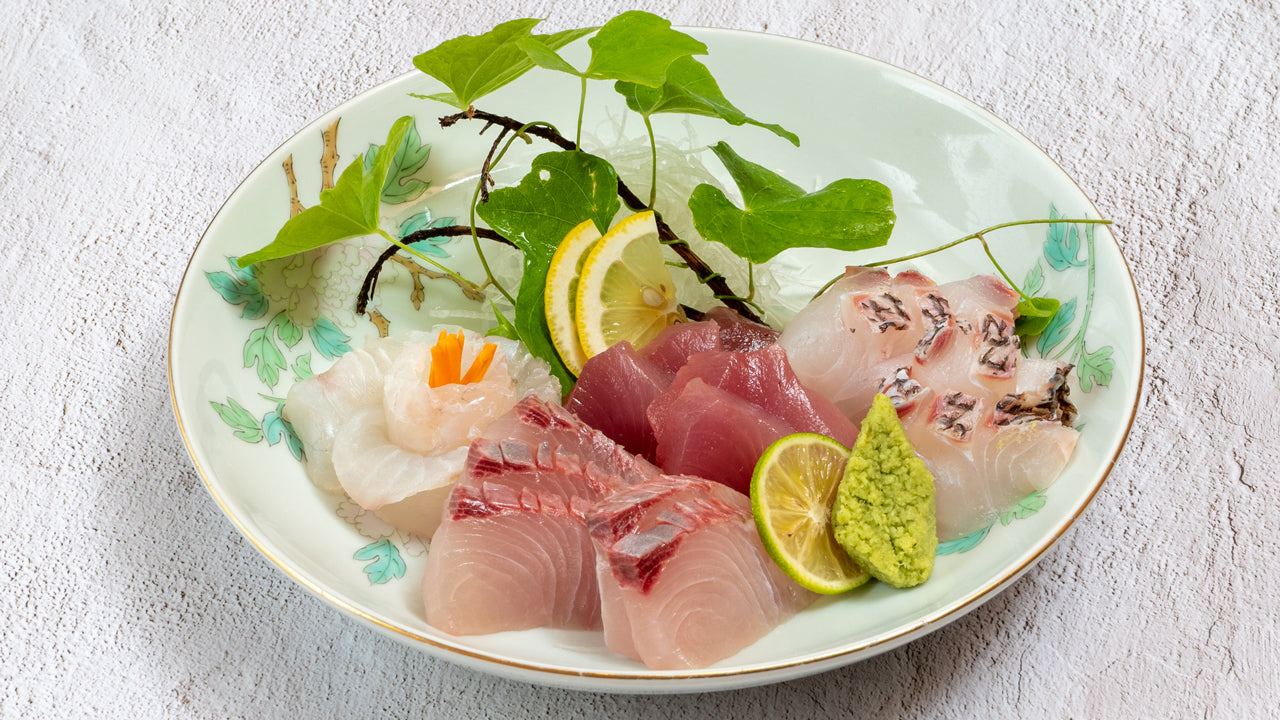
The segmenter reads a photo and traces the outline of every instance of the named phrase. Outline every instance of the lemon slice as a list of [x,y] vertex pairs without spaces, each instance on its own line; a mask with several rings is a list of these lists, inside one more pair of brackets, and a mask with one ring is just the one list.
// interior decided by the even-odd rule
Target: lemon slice
[[787,574],[803,587],[822,594],[836,594],[850,590],[866,582],[870,575],[855,563],[834,537],[831,521],[832,506],[850,454],[850,450],[829,437],[812,433],[798,433],[781,437],[767,448],[757,463],[751,482],[750,491],[753,514],[760,536],[768,553]]
[[580,273],[589,250],[602,238],[593,220],[588,219],[571,230],[560,243],[552,257],[546,278],[544,293],[545,313],[553,345],[569,370],[576,376],[580,373],[586,356],[579,341],[575,318],[576,296]]
[[624,339],[639,349],[664,328],[680,319],[682,314],[675,296],[675,285],[664,259],[653,212],[645,211],[626,218],[615,225],[592,248],[583,263],[576,294],[576,324],[579,340],[586,357],[592,357]]

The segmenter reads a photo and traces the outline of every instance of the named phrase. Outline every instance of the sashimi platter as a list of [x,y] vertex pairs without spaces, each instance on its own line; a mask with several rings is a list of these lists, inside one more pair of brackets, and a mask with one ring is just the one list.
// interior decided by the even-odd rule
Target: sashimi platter
[[783,681],[865,659],[938,629],[984,602],[1028,570],[1087,508],[1120,452],[1136,409],[1143,369],[1142,320],[1132,279],[1108,220],[1048,156],[990,113],[915,75],[845,51],[776,36],[673,26],[649,13],[627,12],[596,28],[546,30],[537,19],[517,19],[447,41],[412,58],[413,70],[338,107],[289,139],[236,189],[196,247],[173,309],[169,378],[179,427],[201,478],[231,521],[271,562],[336,608],[406,643],[476,670],[541,684],[612,692],[695,692]]

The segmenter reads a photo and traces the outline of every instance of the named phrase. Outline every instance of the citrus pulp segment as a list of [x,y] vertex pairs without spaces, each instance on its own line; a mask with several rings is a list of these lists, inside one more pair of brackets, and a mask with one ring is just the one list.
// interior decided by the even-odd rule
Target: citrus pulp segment
[[638,349],[669,325],[681,319],[682,313],[675,296],[675,285],[664,258],[653,211],[645,211],[626,218],[615,225],[592,247],[583,264],[576,295],[576,322],[578,337],[585,354],[588,358],[625,339]]
[[854,562],[836,540],[831,525],[831,509],[850,454],[849,450],[831,438],[816,433],[797,433],[780,438],[768,447],[759,459],[751,481],[750,493],[753,513],[759,533],[768,553],[787,574],[807,589],[824,594],[834,594],[850,590],[869,580],[869,574]]

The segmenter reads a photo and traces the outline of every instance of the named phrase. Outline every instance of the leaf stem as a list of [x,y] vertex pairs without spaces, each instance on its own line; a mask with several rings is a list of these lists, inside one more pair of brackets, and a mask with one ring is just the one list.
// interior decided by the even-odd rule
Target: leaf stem
[[[1090,225],[1095,224],[1111,224],[1112,221],[1103,219],[1079,219],[1050,218],[1015,221],[997,224],[927,250],[891,259],[866,264],[865,267],[880,267],[924,257],[953,247],[974,239],[980,240],[988,257],[996,268],[1014,290],[1018,291],[1019,295],[1026,299],[1031,299],[1017,287],[995,260],[985,240],[985,235],[994,231],[1011,227],[1042,224],[1073,223]],[[814,300],[823,294],[844,275],[835,276],[813,295]]]
[[1085,231],[1088,251],[1087,283],[1084,308],[1079,329],[1069,344],[1064,347],[1062,351],[1055,355],[1055,359],[1062,357],[1069,349],[1071,352],[1071,363],[1078,366],[1085,354],[1085,333],[1089,324],[1090,320],[1096,280],[1095,275],[1096,269],[1094,253],[1095,249],[1095,239],[1091,227]]
[[580,104],[578,113],[575,146],[581,148],[582,129],[587,91],[587,79],[585,75],[581,79],[581,83]]
[[648,135],[651,152],[651,183],[648,208],[654,208],[656,202],[657,184],[657,160],[656,139],[649,114],[642,114]]

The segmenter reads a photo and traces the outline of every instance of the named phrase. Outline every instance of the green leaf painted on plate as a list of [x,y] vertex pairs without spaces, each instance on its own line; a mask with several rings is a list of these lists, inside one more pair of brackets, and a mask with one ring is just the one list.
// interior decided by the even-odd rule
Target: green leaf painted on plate
[[231,272],[206,272],[206,277],[215,291],[227,302],[233,305],[244,305],[240,316],[245,319],[257,319],[265,315],[268,310],[268,301],[262,292],[258,281],[251,268],[241,268],[233,257],[228,257],[227,261],[231,268]]
[[1028,295],[1034,295],[1042,289],[1044,281],[1044,276],[1042,266],[1038,260],[1028,272],[1023,283],[1022,290]]
[[348,335],[326,318],[318,317],[310,331],[310,336],[313,344],[323,357],[333,360],[351,350],[349,343],[351,339]]
[[1086,354],[1081,360],[1077,371],[1080,379],[1081,389],[1085,392],[1090,392],[1094,386],[1108,387],[1111,381],[1114,368],[1113,347],[1108,345],[1094,352]]
[[[429,159],[430,145],[422,143],[415,120],[411,119],[405,138],[393,155],[381,193],[381,201],[390,204],[399,204],[415,200],[425,192],[430,183],[415,177]],[[380,147],[376,144],[371,144],[364,155],[365,173],[371,172]]]
[[269,330],[273,330],[282,343],[288,348],[292,348],[300,342],[303,336],[303,331],[289,319],[288,315],[284,312],[279,312],[272,320],[269,325]]
[[479,99],[513,81],[534,67],[534,62],[519,44],[520,39],[533,37],[552,51],[593,32],[595,28],[583,28],[563,31],[549,35],[532,35],[531,31],[542,20],[527,18],[508,21],[479,36],[459,36],[413,58],[414,67],[444,83],[449,92],[424,96],[442,102],[464,111]]
[[345,239],[380,232],[379,215],[382,193],[396,153],[403,142],[413,121],[413,117],[405,116],[393,123],[385,143],[379,147],[371,163],[366,163],[363,156],[356,158],[342,173],[332,188],[321,191],[320,204],[308,208],[288,220],[268,245],[236,260],[241,267],[265,260],[276,259],[315,249]]
[[742,195],[744,208],[737,208],[719,188],[705,183],[696,187],[689,201],[696,229],[705,238],[725,245],[736,254],[754,263],[765,262],[787,248],[798,246],[830,248],[850,251],[882,246],[887,242],[896,220],[890,189],[874,180],[840,179],[811,194],[768,169],[743,159],[724,141],[711,148],[730,172]]
[[301,381],[313,377],[314,373],[311,367],[311,355],[307,353],[298,357],[294,362],[292,369],[295,381]]
[[303,456],[303,446],[293,427],[281,414],[281,410],[278,408],[267,413],[264,417],[261,424],[262,431],[269,445],[274,446],[283,441],[296,459],[301,460]]
[[1046,505],[1046,490],[1041,489],[1034,491],[1024,498],[1013,508],[1001,514],[1000,519],[1001,524],[1006,526],[1016,519],[1021,520],[1028,518],[1040,511]]
[[[1082,260],[1078,257],[1081,246],[1079,232],[1076,225],[1063,223],[1053,223],[1048,226],[1047,236],[1043,249],[1043,255],[1053,269],[1060,272],[1072,267],[1082,267],[1087,265],[1088,260]],[[1056,219],[1062,217],[1055,206],[1050,205],[1050,219]]]
[[1042,356],[1046,356],[1059,344],[1065,339],[1075,318],[1075,312],[1077,300],[1074,298],[1061,305],[1058,310],[1040,335],[1036,345],[1037,349]]
[[967,536],[939,544],[936,551],[936,555],[946,555],[966,552],[971,550],[983,541],[989,533],[992,527],[990,525]]
[[246,368],[255,367],[260,380],[269,387],[274,387],[279,379],[279,373],[288,366],[283,354],[275,344],[268,327],[253,329],[243,348],[243,361]]
[[361,548],[354,553],[354,560],[367,563],[363,569],[371,584],[384,584],[392,580],[402,578],[406,572],[406,567],[397,548],[389,538],[382,538]]
[[673,61],[668,69],[665,82],[657,88],[621,81],[615,83],[615,90],[624,97],[629,108],[645,116],[663,113],[679,113],[719,118],[735,126],[748,124],[764,128],[799,147],[799,137],[777,124],[766,124],[749,117],[735,106],[725,97],[708,69],[692,56],[683,56]]
[[[425,208],[420,212],[415,214],[402,222],[397,231],[398,237],[402,241],[414,233],[435,228],[449,226],[455,224],[455,218],[451,217],[433,218],[430,210]],[[449,253],[441,247],[455,238],[444,236],[424,239],[410,243],[411,247],[421,253],[441,258],[449,258]]]
[[246,442],[253,443],[259,442],[263,436],[257,419],[242,406],[232,398],[228,397],[226,404],[211,401],[210,405],[222,420],[233,429],[234,436]]

